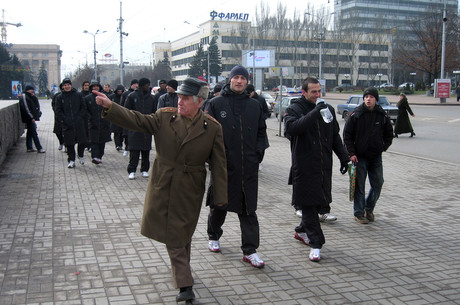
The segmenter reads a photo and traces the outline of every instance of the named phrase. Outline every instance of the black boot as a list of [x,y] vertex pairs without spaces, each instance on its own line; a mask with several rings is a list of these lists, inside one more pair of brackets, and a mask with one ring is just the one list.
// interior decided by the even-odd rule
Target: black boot
[[188,286],[190,287],[186,287],[180,288],[180,292],[176,297],[176,302],[186,301],[190,301],[195,299],[195,295],[193,291],[192,286]]
[[394,136],[394,138],[398,138],[398,134],[395,133]]
[[415,134],[412,130],[410,137],[414,137],[415,135]]

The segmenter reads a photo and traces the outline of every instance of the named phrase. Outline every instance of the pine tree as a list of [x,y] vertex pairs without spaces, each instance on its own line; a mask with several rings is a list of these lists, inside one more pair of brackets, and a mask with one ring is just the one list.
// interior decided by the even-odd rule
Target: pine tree
[[203,74],[203,70],[207,70],[207,57],[205,52],[204,52],[202,44],[200,44],[198,49],[193,57],[193,59],[189,67],[189,71],[188,75],[191,77],[201,77]]
[[216,82],[218,82],[218,76],[221,75],[222,70],[222,64],[220,51],[218,48],[217,42],[217,38],[218,37],[214,36],[211,41],[208,49],[209,53],[210,68],[210,72],[209,75],[215,76]]
[[39,94],[41,95],[45,93],[48,89],[48,75],[44,65],[42,63],[42,66],[40,67],[38,79]]

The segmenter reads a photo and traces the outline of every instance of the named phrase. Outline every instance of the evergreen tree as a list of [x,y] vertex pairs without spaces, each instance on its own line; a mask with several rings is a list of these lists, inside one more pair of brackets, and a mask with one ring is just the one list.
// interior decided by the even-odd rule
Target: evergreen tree
[[20,62],[18,58],[14,54],[12,58],[9,53],[3,44],[0,44],[0,99],[8,99],[12,97],[12,81],[23,81],[24,76],[24,72]]
[[48,89],[48,75],[44,65],[42,63],[42,66],[40,67],[38,79],[38,84],[39,94],[42,95],[46,93]]
[[153,74],[151,80],[152,84],[157,84],[158,81],[162,79],[168,80],[172,78],[172,74],[170,64],[169,57],[167,52],[164,52],[164,59],[158,62],[155,66],[153,70]]
[[222,64],[220,50],[218,49],[217,40],[217,36],[214,36],[211,41],[208,49],[209,55],[210,67],[210,71],[209,75],[215,76],[216,82],[218,82],[218,76],[221,75],[222,70]]
[[193,57],[193,59],[189,66],[189,71],[188,75],[191,77],[199,77],[203,75],[203,70],[207,70],[207,56],[203,49],[203,48],[202,44],[200,44],[198,49]]

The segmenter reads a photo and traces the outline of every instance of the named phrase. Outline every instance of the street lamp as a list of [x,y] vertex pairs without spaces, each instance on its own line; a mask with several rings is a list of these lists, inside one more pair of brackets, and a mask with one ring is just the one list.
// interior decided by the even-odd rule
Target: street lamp
[[379,77],[379,88],[380,90],[381,82],[381,77],[384,75],[381,73],[376,74],[377,77]]
[[96,54],[97,53],[96,48],[96,38],[95,38],[97,34],[101,34],[106,32],[107,31],[99,32],[99,28],[95,33],[92,33],[86,30],[83,31],[83,33],[89,34],[93,36],[94,50],[94,68],[95,72],[94,77],[96,81],[98,78],[97,71]]

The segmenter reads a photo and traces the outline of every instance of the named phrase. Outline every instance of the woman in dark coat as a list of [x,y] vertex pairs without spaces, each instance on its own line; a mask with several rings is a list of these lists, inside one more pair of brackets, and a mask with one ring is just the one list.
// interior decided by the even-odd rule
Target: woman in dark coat
[[408,102],[407,98],[405,94],[401,93],[400,96],[400,100],[397,104],[398,110],[398,114],[394,130],[394,137],[397,138],[399,134],[407,133],[411,133],[410,137],[416,136],[415,135],[415,134],[410,121],[409,118],[408,113],[413,117],[415,116],[408,103]]
[[[89,134],[91,146],[91,151],[92,163],[97,164],[102,163],[102,157],[104,154],[105,147],[105,143],[111,141],[111,136],[110,123],[106,120],[102,119],[101,115],[103,110],[103,107],[97,104],[95,100],[96,96],[93,92],[85,97],[85,100],[88,112],[89,118]],[[102,88],[100,84],[96,82],[91,84],[90,88],[90,92],[96,90],[100,92]]]

